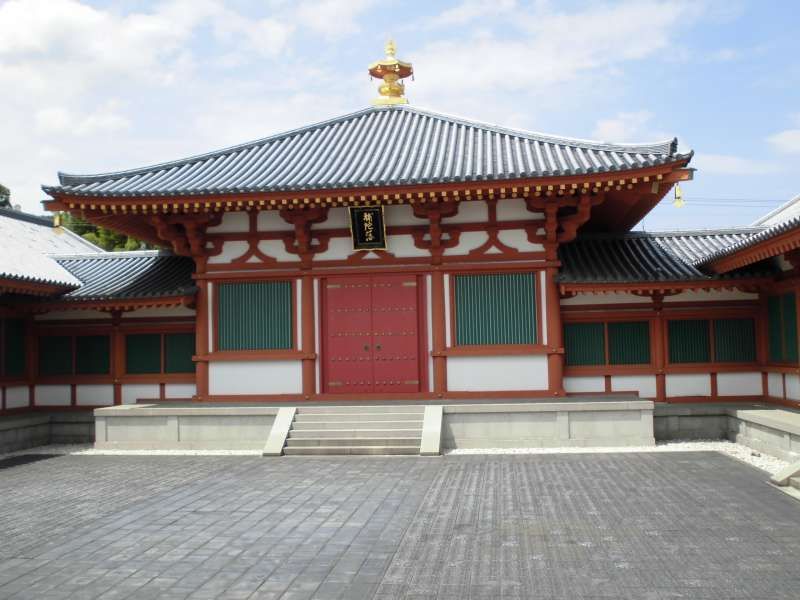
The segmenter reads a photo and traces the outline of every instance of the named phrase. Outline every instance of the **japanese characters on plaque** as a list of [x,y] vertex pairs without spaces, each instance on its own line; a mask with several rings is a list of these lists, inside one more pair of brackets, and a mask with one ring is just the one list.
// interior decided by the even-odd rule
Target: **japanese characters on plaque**
[[350,227],[354,250],[367,250],[386,249],[386,242],[383,207],[381,206],[376,206],[372,207],[350,207]]

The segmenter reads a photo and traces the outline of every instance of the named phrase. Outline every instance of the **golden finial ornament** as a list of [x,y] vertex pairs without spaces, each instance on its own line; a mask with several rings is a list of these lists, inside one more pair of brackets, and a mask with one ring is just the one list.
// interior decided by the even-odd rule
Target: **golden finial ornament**
[[386,57],[371,64],[368,70],[370,76],[382,79],[383,83],[378,88],[380,96],[372,101],[374,105],[408,104],[408,100],[404,95],[404,84],[400,80],[413,75],[413,69],[412,64],[396,59],[396,46],[394,40],[389,39],[385,47]]

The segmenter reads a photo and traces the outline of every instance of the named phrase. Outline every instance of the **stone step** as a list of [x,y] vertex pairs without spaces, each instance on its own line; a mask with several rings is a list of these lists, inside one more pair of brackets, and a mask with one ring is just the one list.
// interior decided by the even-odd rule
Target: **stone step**
[[295,417],[295,422],[338,422],[361,421],[399,421],[408,420],[417,417],[422,420],[424,414],[394,413],[360,412],[362,413],[324,413],[304,414],[298,413]]
[[330,437],[312,438],[289,438],[286,443],[286,448],[326,446],[411,446],[418,450],[421,443],[421,436],[415,437],[348,437],[334,438]]
[[334,413],[338,414],[347,413],[393,413],[416,414],[423,415],[425,406],[413,405],[386,404],[388,405],[350,405],[302,406],[297,408],[297,415],[314,414],[327,414]]
[[325,446],[291,447],[287,446],[284,450],[284,455],[313,455],[317,456],[332,455],[415,455],[419,454],[419,446]]
[[320,429],[367,429],[371,430],[384,429],[414,429],[421,430],[423,423],[422,419],[418,420],[406,420],[384,421],[365,420],[329,421],[299,422],[296,418],[292,427],[292,431],[296,431]]
[[789,479],[789,486],[796,488],[794,489],[800,490],[800,477],[793,477]]
[[334,429],[308,429],[298,430],[294,429],[288,433],[288,439],[329,438],[376,438],[399,437],[421,437],[421,430],[419,427],[407,429],[386,429],[382,428],[370,429],[354,429],[350,428]]

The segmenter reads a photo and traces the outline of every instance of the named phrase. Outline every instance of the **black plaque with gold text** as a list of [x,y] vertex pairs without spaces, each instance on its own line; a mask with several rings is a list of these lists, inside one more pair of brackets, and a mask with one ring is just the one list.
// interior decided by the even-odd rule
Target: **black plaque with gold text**
[[376,206],[372,207],[350,207],[350,225],[354,250],[365,250],[386,249],[386,242],[383,207],[381,206]]

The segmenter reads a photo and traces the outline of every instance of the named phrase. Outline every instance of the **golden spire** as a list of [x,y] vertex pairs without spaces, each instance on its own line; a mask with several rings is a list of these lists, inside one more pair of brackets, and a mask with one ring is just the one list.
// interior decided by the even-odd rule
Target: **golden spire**
[[404,85],[401,80],[414,74],[412,64],[396,59],[396,43],[390,38],[385,45],[386,57],[382,60],[372,63],[368,69],[370,76],[384,80],[378,89],[381,96],[373,100],[373,104],[380,105],[407,104],[408,100],[404,96]]

